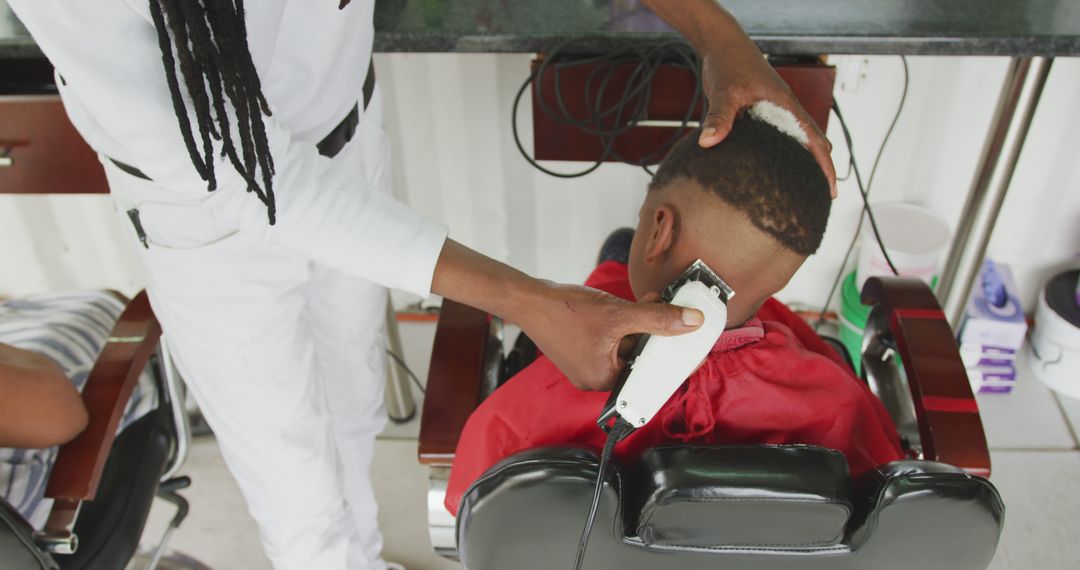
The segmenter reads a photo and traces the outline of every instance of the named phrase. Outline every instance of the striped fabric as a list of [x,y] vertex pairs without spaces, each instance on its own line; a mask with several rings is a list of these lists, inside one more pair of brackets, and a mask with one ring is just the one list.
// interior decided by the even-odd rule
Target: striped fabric
[[[71,292],[41,294],[0,303],[0,342],[41,354],[53,360],[61,367],[78,390],[82,391],[95,361],[124,307],[123,303],[111,294],[103,291],[77,291]],[[43,498],[48,476],[57,454],[57,447],[45,449],[0,449],[0,494],[36,528],[44,526],[52,501]],[[129,402],[120,430],[156,407],[156,391],[150,374],[144,373]]]

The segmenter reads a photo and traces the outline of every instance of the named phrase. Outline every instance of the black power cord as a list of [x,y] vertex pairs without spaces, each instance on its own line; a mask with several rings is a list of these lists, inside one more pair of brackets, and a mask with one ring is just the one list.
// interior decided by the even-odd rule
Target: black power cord
[[[690,122],[703,120],[708,105],[703,103],[701,117],[694,117],[694,109],[705,100],[701,80],[699,58],[690,46],[682,42],[669,42],[646,48],[627,43],[600,56],[577,54],[574,49],[582,40],[570,40],[560,44],[546,54],[517,92],[512,107],[512,130],[514,141],[523,158],[537,170],[558,178],[577,178],[593,172],[609,159],[640,167],[652,175],[648,167],[658,163],[672,146],[690,129]],[[517,120],[521,100],[526,89],[551,75],[554,89],[553,101],[545,98],[539,89],[533,89],[533,95],[540,110],[555,123],[573,127],[586,134],[598,138],[603,152],[595,163],[581,171],[568,173],[553,171],[541,165],[526,151],[520,137]],[[678,129],[662,144],[637,161],[621,156],[614,148],[615,138],[635,127],[639,121],[647,119],[648,106],[651,100],[653,79],[658,70],[665,66],[691,71],[694,76],[694,93]],[[584,92],[585,116],[577,117],[570,112],[562,93],[562,72],[583,66],[592,67],[586,79]],[[621,92],[611,86],[615,76],[629,72]],[[587,51],[587,45],[578,51]]]
[[[869,203],[867,192],[863,184],[861,174],[858,167],[857,161],[852,160],[852,166],[864,205],[863,209],[869,222],[876,241],[880,248],[887,264],[895,276],[900,274],[889,257],[882,238],[879,231],[875,217]],[[854,147],[849,130],[844,120],[840,109],[838,103],[834,100],[832,107],[833,111],[837,116],[841,124],[846,143],[850,149]]]
[[422,394],[426,393],[425,388],[411,369],[399,355],[388,349],[386,349],[386,354],[392,358],[401,368],[405,370],[407,374],[420,392]]
[[598,507],[608,466],[610,465],[615,445],[622,440],[634,430],[634,426],[621,417],[617,417],[615,423],[611,426],[603,448],[598,469],[598,473],[590,510],[579,543],[575,560],[574,570],[581,570]]
[[[844,131],[845,139],[849,153],[849,176],[852,171],[856,171],[856,177],[864,203],[864,209],[870,217],[870,207],[868,201],[869,194],[872,189],[880,161],[889,142],[904,108],[909,91],[910,75],[907,61],[905,56],[900,56],[903,72],[903,86],[900,100],[890,125],[875,156],[870,176],[864,189],[856,168],[853,148],[849,132],[837,105],[834,100],[833,107]],[[814,326],[816,332],[824,322],[829,305],[843,279],[844,272],[855,246],[858,242],[864,219],[860,212],[860,217],[853,235],[829,292],[824,302]],[[889,259],[875,226],[875,237],[895,275],[896,271]]]

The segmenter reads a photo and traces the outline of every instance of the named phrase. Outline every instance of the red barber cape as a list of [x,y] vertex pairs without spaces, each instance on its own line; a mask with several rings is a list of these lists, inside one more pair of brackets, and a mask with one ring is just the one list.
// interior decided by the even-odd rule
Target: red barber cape
[[[671,443],[731,444],[810,444],[842,451],[854,475],[902,457],[896,428],[881,403],[835,352],[782,303],[770,298],[755,317],[741,327],[724,332],[706,361],[671,398],[649,424],[638,429],[616,447],[615,456],[622,460],[633,459],[651,447]],[[574,387],[548,358],[542,356],[487,398],[468,420],[458,445],[444,505],[454,515],[467,488],[496,462],[519,451],[535,447],[565,444],[590,446],[600,450],[607,436],[595,423],[609,393],[581,391]],[[607,261],[593,272],[586,285],[632,300],[626,265]]]

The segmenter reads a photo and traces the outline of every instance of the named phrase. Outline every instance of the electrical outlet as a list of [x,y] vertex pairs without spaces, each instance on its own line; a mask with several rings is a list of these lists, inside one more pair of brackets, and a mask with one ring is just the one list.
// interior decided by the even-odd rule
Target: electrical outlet
[[836,82],[842,91],[854,93],[858,91],[862,81],[866,79],[869,66],[869,59],[863,56],[829,56],[829,63],[836,67]]

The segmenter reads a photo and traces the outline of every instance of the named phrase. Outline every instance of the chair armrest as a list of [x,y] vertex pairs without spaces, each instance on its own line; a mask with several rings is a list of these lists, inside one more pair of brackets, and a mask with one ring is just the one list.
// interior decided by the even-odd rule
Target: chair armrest
[[[884,333],[890,336],[902,361],[918,428],[923,458],[956,466],[972,474],[987,477],[990,473],[990,455],[979,412],[954,335],[935,296],[926,284],[916,279],[888,277],[869,278],[862,291],[861,299],[864,304],[876,306],[867,327],[867,335]],[[864,350],[870,343],[864,340]]]
[[441,310],[434,340],[421,419],[418,454],[420,463],[435,466],[450,466],[462,431],[468,418],[483,399],[486,380],[491,319],[485,312],[450,300],[444,300]]
[[94,498],[106,462],[127,404],[140,376],[154,352],[161,336],[160,326],[151,309],[146,293],[141,291],[127,306],[114,326],[89,375],[81,396],[88,412],[87,428],[74,439],[60,448],[44,496],[56,499],[45,532],[69,530],[81,501]]

